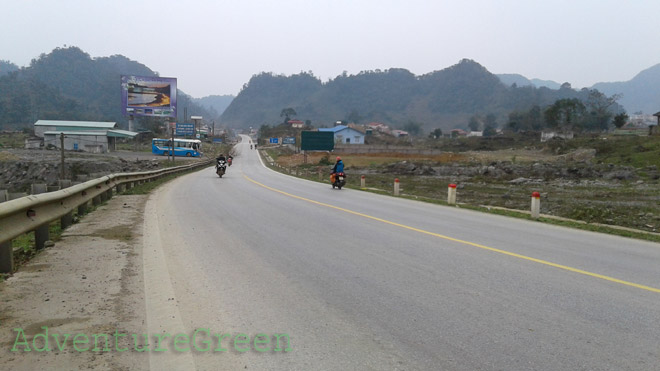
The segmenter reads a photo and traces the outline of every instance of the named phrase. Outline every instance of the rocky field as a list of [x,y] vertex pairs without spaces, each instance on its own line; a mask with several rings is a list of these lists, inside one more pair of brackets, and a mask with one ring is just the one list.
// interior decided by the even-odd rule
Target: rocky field
[[[457,202],[475,206],[498,207],[529,211],[532,192],[541,192],[541,213],[589,222],[608,224],[656,232],[660,231],[660,152],[656,147],[660,140],[653,138],[641,144],[637,138],[628,140],[607,143],[617,147],[603,146],[600,141],[590,148],[575,148],[574,144],[561,143],[542,148],[511,148],[498,150],[450,152],[429,156],[409,156],[392,153],[361,155],[341,155],[345,164],[349,186],[359,188],[361,175],[365,175],[367,187],[376,192],[391,193],[395,177],[399,179],[402,194],[417,198],[441,201],[446,200],[448,183],[457,183]],[[303,155],[274,148],[268,152],[285,169],[298,169],[298,173],[318,181],[319,170],[324,181],[336,154],[309,154],[305,165]]]
[[[40,149],[30,150],[14,149],[0,150],[0,190],[5,189],[11,192],[28,192],[32,183],[44,183],[55,186],[60,178],[61,170],[61,157],[60,152]],[[144,171],[157,169],[167,164],[167,157],[156,157],[146,152],[122,152],[107,154],[94,154],[75,152],[65,152],[65,166],[66,178],[75,181],[82,181],[114,173]],[[185,161],[189,159],[181,159]]]

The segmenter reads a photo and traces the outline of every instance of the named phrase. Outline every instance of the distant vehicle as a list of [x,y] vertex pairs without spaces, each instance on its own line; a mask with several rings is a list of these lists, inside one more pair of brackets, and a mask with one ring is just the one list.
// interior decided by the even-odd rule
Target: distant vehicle
[[[199,157],[202,155],[201,148],[202,148],[202,144],[201,140],[195,139],[174,139],[174,156]],[[162,139],[154,138],[152,141],[152,153],[158,155],[172,155],[171,139]]]

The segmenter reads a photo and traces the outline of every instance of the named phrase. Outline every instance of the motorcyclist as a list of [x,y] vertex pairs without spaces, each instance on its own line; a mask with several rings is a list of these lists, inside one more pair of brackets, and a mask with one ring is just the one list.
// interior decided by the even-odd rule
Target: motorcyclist
[[336,162],[332,170],[331,175],[331,182],[334,183],[336,175],[336,174],[341,173],[344,171],[344,164],[339,156],[336,157]]
[[228,155],[227,158],[227,162],[229,167],[230,166],[232,165],[233,157],[232,155]]

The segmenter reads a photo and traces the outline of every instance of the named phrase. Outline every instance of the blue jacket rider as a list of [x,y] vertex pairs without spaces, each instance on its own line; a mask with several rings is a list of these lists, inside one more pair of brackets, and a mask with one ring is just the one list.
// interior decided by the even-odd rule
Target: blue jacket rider
[[340,173],[344,171],[344,165],[340,157],[336,157],[336,163],[332,169],[333,173]]

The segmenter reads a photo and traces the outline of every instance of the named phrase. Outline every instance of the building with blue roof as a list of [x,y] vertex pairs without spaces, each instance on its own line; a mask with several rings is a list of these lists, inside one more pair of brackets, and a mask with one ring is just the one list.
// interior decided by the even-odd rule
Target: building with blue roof
[[334,136],[335,143],[342,144],[364,144],[365,134],[359,131],[344,125],[338,125],[331,128],[319,128],[318,131],[333,132]]

